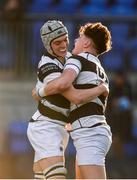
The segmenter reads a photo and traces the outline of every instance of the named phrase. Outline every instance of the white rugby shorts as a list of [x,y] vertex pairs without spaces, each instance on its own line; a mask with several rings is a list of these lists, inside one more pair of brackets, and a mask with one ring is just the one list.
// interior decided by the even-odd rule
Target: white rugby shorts
[[62,156],[64,155],[64,151],[67,145],[69,137],[69,135],[66,129],[65,130],[65,125],[61,125],[57,123],[52,122],[45,120],[39,120],[35,122],[29,122],[28,128],[27,131],[27,135],[30,142],[35,151],[34,162],[36,162],[44,158],[56,156]]
[[74,145],[76,149],[78,166],[79,165],[99,165],[104,166],[105,164],[105,159],[106,155],[110,148],[112,141],[112,136],[110,128],[107,124],[103,124],[92,128],[84,127],[86,128],[79,128],[75,130],[70,133],[73,140]]

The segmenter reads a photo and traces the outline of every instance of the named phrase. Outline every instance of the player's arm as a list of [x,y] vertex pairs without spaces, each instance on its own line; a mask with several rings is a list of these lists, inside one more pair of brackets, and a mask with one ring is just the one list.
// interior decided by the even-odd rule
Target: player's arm
[[[105,96],[108,96],[109,92],[108,86],[104,83],[101,83],[100,85],[93,88],[87,89],[75,89],[72,85],[67,89],[64,91],[60,93],[65,97],[71,102],[75,104],[79,104],[84,102],[87,101],[95,99],[97,97],[102,94]],[[38,100],[39,100],[39,96],[37,96],[37,94],[35,90],[33,90],[33,97]],[[46,95],[43,91],[43,97],[46,96]],[[41,97],[42,99],[42,96]]]
[[[106,96],[108,95],[109,91],[109,90],[106,84],[103,83],[96,87],[89,89],[75,89],[72,84],[72,83],[76,77],[76,74],[74,70],[70,69],[66,69],[60,77],[56,79],[51,82],[49,82],[47,86],[40,89],[38,94],[42,97],[55,94],[58,93],[62,94],[65,97],[71,102],[72,102],[75,104],[79,104],[89,100],[95,99],[98,96],[102,94],[103,94]],[[37,97],[37,94],[34,90],[33,95],[33,96]]]
[[101,94],[105,96],[108,96],[109,92],[109,90],[107,84],[103,83],[100,84],[100,85],[93,88],[87,89],[76,89],[72,86],[71,86],[65,91],[61,93],[64,97],[65,97],[71,102],[75,104],[80,104],[90,100],[92,100],[101,95]]
[[[62,71],[56,64],[52,63],[47,63],[42,65],[38,68],[38,78],[42,85],[41,87],[34,88],[32,91],[32,96],[34,99],[39,101],[40,100],[41,100],[40,94],[42,89],[43,89],[44,86],[46,88],[47,85],[54,81],[54,79],[58,79],[59,76],[60,78],[61,72]],[[52,91],[52,94],[56,94],[57,93],[56,89],[53,93]],[[53,85],[55,84],[53,83],[52,83]]]
[[64,92],[65,91],[72,86],[73,81],[74,81],[77,76],[74,70],[70,69],[66,69],[68,70],[64,70],[60,77],[57,78],[50,82],[45,86],[44,86],[42,90],[41,88],[39,94],[43,96],[45,94],[46,96],[55,94]]
[[63,72],[60,77],[49,83],[48,84],[48,85],[44,87],[39,90],[38,94],[43,97],[45,93],[46,96],[54,94],[61,93],[67,89],[70,88],[70,87],[77,77],[80,71],[82,66],[80,61],[76,59],[73,58],[73,55],[67,62],[64,67],[64,68]]
[[[88,100],[91,100],[104,93],[104,94],[108,95],[108,91],[109,91],[106,85],[104,84],[101,85],[97,87],[90,89],[83,89],[85,90],[76,89],[72,86],[72,82],[75,80],[78,75],[81,68],[81,65],[79,61],[75,60],[75,64],[73,63],[74,61],[67,63],[67,66],[60,77],[49,83],[48,84],[47,86],[40,89],[39,90],[38,95],[42,97],[59,93],[66,97],[68,100],[76,104],[78,104]],[[35,91],[34,94],[35,95],[36,95]]]

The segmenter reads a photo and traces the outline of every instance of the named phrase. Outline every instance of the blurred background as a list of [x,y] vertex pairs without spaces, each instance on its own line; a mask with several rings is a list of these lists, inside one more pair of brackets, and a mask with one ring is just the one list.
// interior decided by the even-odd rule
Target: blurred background
[[[110,125],[113,133],[113,144],[107,156],[106,162],[107,174],[108,178],[117,179],[137,179],[137,89],[136,91],[137,83],[137,0],[0,0],[0,179],[29,179],[33,178],[32,166],[33,160],[33,151],[26,137],[26,133],[28,122],[37,107],[37,105],[31,96],[31,91],[36,82],[36,71],[37,65],[44,50],[39,33],[40,28],[45,21],[52,19],[57,19],[62,21],[67,27],[69,32],[70,46],[70,52],[72,49],[74,40],[78,35],[78,30],[80,26],[87,22],[95,22],[99,21],[108,27],[112,34],[113,48],[110,52],[100,57],[100,59],[108,75],[110,82],[110,94],[108,104],[108,108],[106,113],[107,121]],[[71,138],[66,153],[66,163],[68,170],[67,178],[75,178],[74,168],[75,151]]]

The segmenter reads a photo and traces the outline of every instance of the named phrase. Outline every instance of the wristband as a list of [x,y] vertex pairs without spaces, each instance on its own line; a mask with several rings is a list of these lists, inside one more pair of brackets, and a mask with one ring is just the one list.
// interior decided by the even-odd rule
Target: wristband
[[47,96],[45,94],[44,87],[43,87],[39,89],[38,90],[38,96],[42,97]]

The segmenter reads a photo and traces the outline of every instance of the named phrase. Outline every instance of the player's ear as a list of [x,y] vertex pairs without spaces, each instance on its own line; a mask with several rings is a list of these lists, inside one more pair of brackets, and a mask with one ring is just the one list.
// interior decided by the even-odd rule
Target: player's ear
[[86,48],[90,46],[91,46],[92,43],[90,39],[87,38],[84,43],[84,47]]

